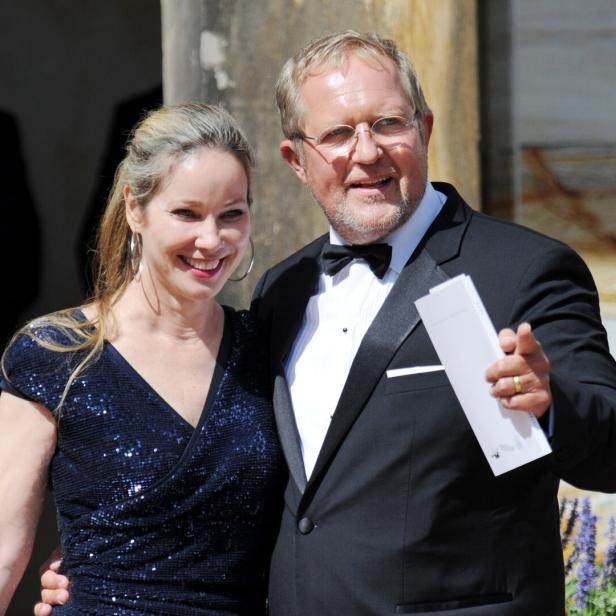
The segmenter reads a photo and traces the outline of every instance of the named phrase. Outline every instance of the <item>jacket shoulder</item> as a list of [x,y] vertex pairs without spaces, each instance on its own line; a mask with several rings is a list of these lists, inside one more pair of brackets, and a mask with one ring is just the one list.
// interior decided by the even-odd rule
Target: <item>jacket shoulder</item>
[[293,286],[302,282],[295,277],[307,276],[310,273],[314,273],[318,267],[317,259],[322,246],[328,238],[327,233],[317,238],[267,270],[260,279],[256,287],[253,297],[253,301],[258,298],[263,296],[266,292],[274,287],[288,284]]

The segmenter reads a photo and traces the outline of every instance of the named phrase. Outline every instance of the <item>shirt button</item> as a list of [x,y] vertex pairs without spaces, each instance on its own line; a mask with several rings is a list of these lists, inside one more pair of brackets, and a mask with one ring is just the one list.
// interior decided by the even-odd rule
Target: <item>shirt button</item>
[[310,518],[305,517],[300,520],[298,524],[298,528],[301,534],[305,535],[310,533],[314,529],[314,524]]
[[348,332],[348,328],[347,327],[343,327],[342,329],[343,333],[347,333]]

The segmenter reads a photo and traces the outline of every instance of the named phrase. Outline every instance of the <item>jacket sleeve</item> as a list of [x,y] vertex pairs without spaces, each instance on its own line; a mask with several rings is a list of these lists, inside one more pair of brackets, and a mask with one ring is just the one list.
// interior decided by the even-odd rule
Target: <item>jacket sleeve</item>
[[554,472],[563,479],[579,488],[609,492],[616,492],[616,363],[610,353],[605,330],[601,322],[597,291],[590,272],[580,257],[565,245],[556,244],[540,259],[535,259],[521,278],[510,322],[516,324],[526,320],[530,323],[551,364],[550,382],[553,401],[554,418],[552,440]]

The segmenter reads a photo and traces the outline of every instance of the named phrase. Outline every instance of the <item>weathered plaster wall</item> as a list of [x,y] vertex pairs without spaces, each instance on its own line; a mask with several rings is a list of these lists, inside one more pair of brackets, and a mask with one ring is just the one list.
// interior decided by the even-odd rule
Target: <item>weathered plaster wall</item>
[[517,186],[514,212],[516,220],[565,241],[580,253],[591,269],[599,290],[603,318],[612,335],[612,351],[616,356],[616,113],[616,36],[616,6],[612,0],[588,0],[583,6],[575,0],[560,0],[557,12],[548,0],[515,0],[512,7],[514,53],[513,57],[514,137],[516,146]]

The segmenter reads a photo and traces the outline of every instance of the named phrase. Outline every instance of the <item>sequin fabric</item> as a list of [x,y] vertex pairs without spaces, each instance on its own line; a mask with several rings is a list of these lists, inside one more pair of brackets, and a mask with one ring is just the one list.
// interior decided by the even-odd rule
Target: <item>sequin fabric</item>
[[[63,559],[63,571],[71,580],[71,600],[66,606],[54,608],[54,615],[129,615],[144,614],[234,616],[258,616],[265,613],[266,571],[280,512],[285,471],[272,413],[264,350],[248,313],[226,310],[226,324],[216,374],[199,424],[195,430],[157,395],[111,345],[107,345],[99,359],[73,383],[60,412],[57,448],[50,467],[51,486],[56,501]],[[71,370],[80,355],[47,351],[28,336],[20,336],[9,351],[5,363],[10,381],[1,383],[5,389],[54,409],[58,403]],[[57,331],[39,331],[36,335],[62,341]]]

